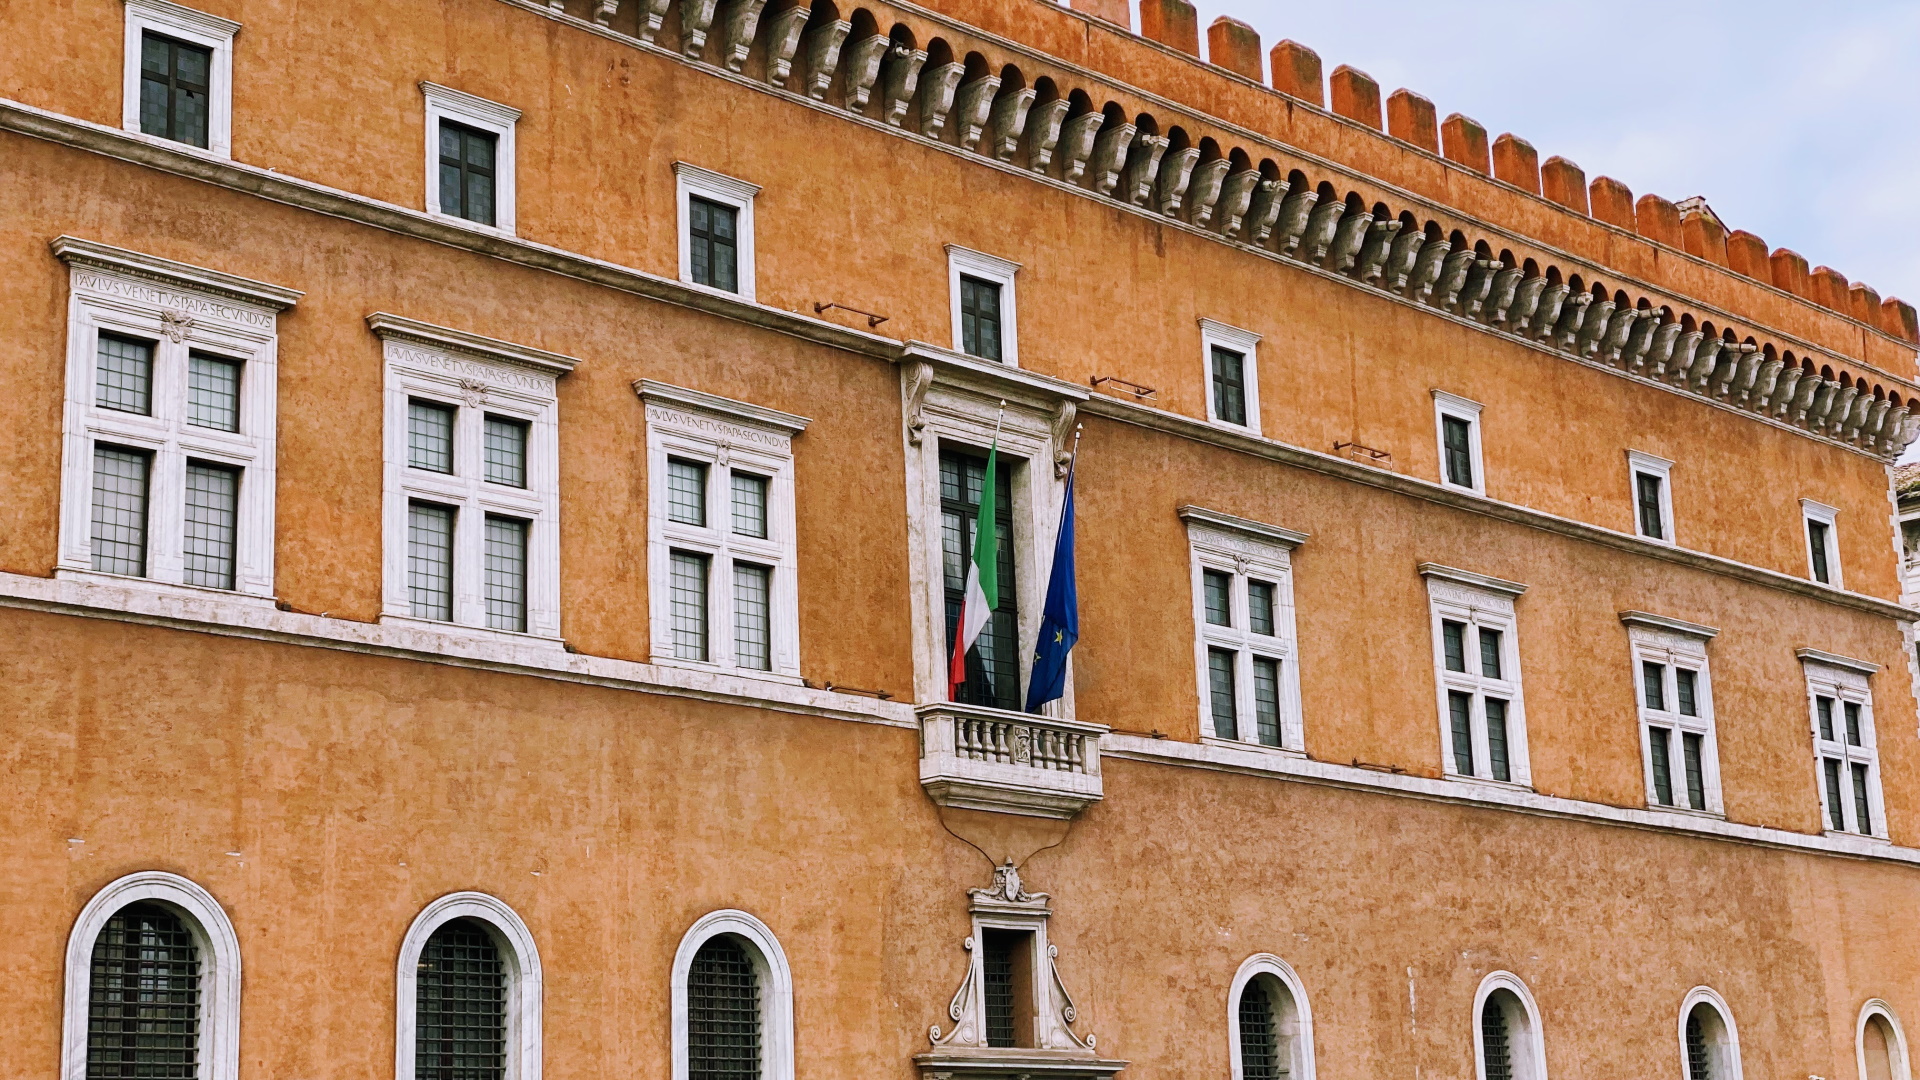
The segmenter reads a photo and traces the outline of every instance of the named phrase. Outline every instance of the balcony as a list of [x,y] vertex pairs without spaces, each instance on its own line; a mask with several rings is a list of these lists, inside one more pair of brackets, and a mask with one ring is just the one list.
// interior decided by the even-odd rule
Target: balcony
[[1069,819],[1103,797],[1100,761],[1100,738],[1109,729],[1102,725],[947,702],[917,708],[922,730],[921,784],[938,805],[1057,819]]

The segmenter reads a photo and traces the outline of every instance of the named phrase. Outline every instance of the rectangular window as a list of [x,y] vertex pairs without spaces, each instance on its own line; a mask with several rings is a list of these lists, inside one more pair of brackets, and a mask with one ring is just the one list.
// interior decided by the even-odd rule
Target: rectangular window
[[1236,656],[1232,651],[1215,648],[1208,651],[1208,667],[1210,691],[1210,701],[1215,737],[1223,739],[1238,739],[1235,674]]
[[1444,657],[1445,670],[1464,673],[1466,669],[1464,637],[1466,630],[1465,624],[1458,622],[1447,620],[1442,622]]
[[1492,778],[1498,781],[1511,782],[1511,767],[1508,748],[1507,703],[1503,700],[1488,697],[1484,701],[1487,729],[1487,740]]
[[1231,424],[1244,426],[1247,422],[1245,370],[1245,358],[1243,354],[1216,346],[1211,351],[1212,382],[1215,419]]
[[738,292],[738,211],[734,207],[696,196],[690,196],[688,202],[688,237],[690,246],[691,276],[694,283],[731,292]]
[[1818,727],[1820,738],[1824,741],[1835,741],[1835,729],[1833,715],[1834,699],[1824,696],[1818,696],[1816,700]]
[[490,514],[486,516],[483,554],[483,584],[487,626],[492,629],[525,632],[527,628],[527,546],[529,523],[519,519]]
[[970,355],[997,362],[1002,360],[1001,305],[1001,285],[963,274],[959,279],[961,324],[963,351]]
[[1844,797],[1841,782],[1842,761],[1827,757],[1823,762],[1826,784],[1830,826],[1835,831],[1845,831],[1847,823],[1843,802]]
[[768,567],[736,562],[734,566],[734,622],[736,663],[741,667],[761,671],[771,670],[770,655],[770,572]]
[[228,432],[239,432],[241,364],[194,351],[189,354],[188,376],[187,423],[199,427]]
[[1442,423],[1445,475],[1448,483],[1457,486],[1471,488],[1476,487],[1471,450],[1471,425],[1468,420],[1453,416],[1443,416]]
[[1676,684],[1679,709],[1681,715],[1691,717],[1697,716],[1696,672],[1685,669],[1676,669]]
[[1647,709],[1663,712],[1666,708],[1665,693],[1666,665],[1643,660],[1642,667],[1643,690]]
[[527,488],[527,451],[529,424],[523,420],[487,414],[484,421],[483,440],[484,477],[487,482],[520,489]]
[[1674,806],[1674,793],[1672,781],[1671,754],[1671,730],[1663,727],[1648,727],[1648,733],[1652,780],[1656,801],[1660,806]]
[[706,488],[707,466],[701,463],[671,457],[668,462],[668,517],[672,522],[704,528],[707,524],[706,503]]
[[1445,773],[1450,776],[1526,785],[1530,782],[1518,643],[1513,601],[1525,586],[1432,564],[1422,564],[1421,572],[1427,580],[1431,612],[1432,658],[1439,697],[1441,750]]
[[452,474],[454,470],[453,440],[455,411],[453,407],[423,400],[413,399],[408,401],[408,463],[410,467],[443,474]]
[[95,405],[99,408],[142,415],[151,415],[153,345],[147,342],[102,332],[98,337],[95,388]]
[[240,470],[234,467],[189,460],[186,471],[186,484],[183,580],[185,584],[228,590],[234,589],[237,557],[237,526],[240,480]]
[[1280,661],[1256,657],[1253,661],[1253,683],[1257,741],[1266,746],[1280,746]]
[[1813,728],[1822,809],[1830,830],[1876,836],[1877,822],[1881,817],[1877,751],[1867,668],[1827,663],[1802,654],[1812,700]]
[[1848,745],[1857,747],[1862,745],[1860,718],[1861,714],[1859,704],[1851,701],[1843,703],[1843,713],[1845,717],[1845,723],[1846,741]]
[[1205,603],[1206,620],[1209,624],[1219,626],[1231,626],[1231,592],[1233,576],[1225,571],[1208,569],[1203,571],[1203,592]]
[[439,122],[439,188],[440,212],[489,226],[495,225],[496,134],[442,118]]
[[1830,524],[1810,518],[1807,522],[1808,538],[1812,573],[1815,580],[1822,583],[1832,583],[1829,562]]
[[1706,809],[1706,792],[1703,759],[1703,737],[1700,733],[1687,732],[1682,734],[1683,744],[1683,760],[1689,803],[1690,807],[1697,810]]
[[1481,657],[1481,674],[1490,679],[1502,679],[1501,632],[1496,630],[1479,626],[1476,631]]
[[[1017,588],[1012,509],[1012,464],[1004,457],[999,459],[995,488],[995,504],[990,517],[998,533],[998,604],[966,660],[967,682],[961,686],[959,701],[1013,710],[1020,708]],[[940,460],[943,553],[947,569],[945,654],[950,656],[964,597],[966,570],[972,558],[974,525],[984,489],[986,459],[963,450],[942,448]]]
[[451,621],[453,617],[453,549],[455,508],[412,500],[408,507],[408,533],[407,542],[408,590],[413,617],[441,621]]
[[1856,762],[1851,765],[1852,774],[1856,830],[1869,835],[1873,832],[1873,816],[1870,808],[1869,791],[1869,767],[1863,763]]
[[1644,765],[1648,805],[1720,813],[1713,721],[1707,683],[1707,643],[1716,632],[1711,628],[1631,611],[1621,616],[1628,628],[1630,646],[1646,754]]
[[1250,580],[1247,585],[1248,599],[1249,628],[1253,633],[1263,636],[1276,636],[1274,603],[1275,587],[1272,583]]
[[732,530],[735,535],[759,539],[768,539],[767,520],[768,479],[734,470],[731,475],[732,497]]
[[1659,475],[1637,471],[1634,475],[1639,526],[1641,535],[1655,539],[1665,539],[1663,503],[1664,495],[1664,481]]
[[143,451],[96,444],[94,455],[91,544],[95,571],[141,577],[146,575],[147,561],[148,490],[151,455]]
[[1455,771],[1463,775],[1476,775],[1473,747],[1472,722],[1473,694],[1458,691],[1448,691],[1450,729]]
[[203,148],[209,148],[212,49],[145,30],[142,34],[140,128],[143,133]]
[[671,555],[670,594],[671,626],[675,655],[682,659],[704,661],[709,658],[708,623],[708,573],[710,561],[707,555],[675,550]]

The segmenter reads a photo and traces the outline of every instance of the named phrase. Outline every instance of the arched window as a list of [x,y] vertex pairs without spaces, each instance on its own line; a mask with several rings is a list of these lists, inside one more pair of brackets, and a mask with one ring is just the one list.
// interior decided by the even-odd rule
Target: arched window
[[427,906],[411,925],[401,946],[397,981],[396,1080],[540,1080],[540,962],[530,932],[514,911],[495,897],[465,891],[442,897]]
[[1736,1029],[1725,1002],[1717,993],[1706,987],[1698,987],[1688,993],[1683,1003],[1680,1020],[1681,1051],[1686,1080],[1740,1080],[1741,1072]]
[[1474,1024],[1478,1080],[1546,1080],[1544,1044],[1538,1010],[1527,987],[1518,977],[1506,972],[1496,972],[1484,979],[1476,996]]
[[1283,960],[1270,954],[1258,954],[1243,962],[1232,983],[1229,994],[1230,1056],[1232,1080],[1313,1080],[1313,1057],[1310,1010],[1299,978]]
[[672,974],[673,1080],[793,1080],[792,981],[784,953],[768,928],[755,917],[739,911],[719,911],[703,917],[685,934],[675,958]]
[[1858,1067],[1861,1080],[1910,1080],[1910,1064],[1902,1030],[1890,1007],[1883,1000],[1875,999],[1864,1004],[1859,1018],[1857,1042]]
[[222,908],[207,892],[185,878],[159,872],[142,872],[122,878],[105,887],[83,909],[69,938],[62,1074],[65,1080],[116,1080],[138,1077],[159,1080],[232,1080],[236,1076],[240,963],[237,939]]

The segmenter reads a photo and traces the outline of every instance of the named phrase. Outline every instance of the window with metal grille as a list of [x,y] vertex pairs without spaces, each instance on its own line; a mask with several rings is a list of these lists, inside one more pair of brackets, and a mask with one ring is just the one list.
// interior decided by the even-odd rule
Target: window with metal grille
[[1822,583],[1831,583],[1831,577],[1829,561],[1831,528],[1828,523],[1808,518],[1807,529],[1812,573],[1815,580]]
[[1497,999],[1490,998],[1483,1004],[1481,1028],[1482,1057],[1485,1080],[1513,1080],[1514,1074],[1510,1031],[1505,1009]]
[[741,562],[734,562],[734,614],[735,656],[738,666],[754,670],[771,670],[770,645],[770,568]]
[[719,935],[704,943],[693,958],[688,978],[687,1050],[689,1080],[760,1080],[763,1035],[759,972],[745,947],[731,935]]
[[761,539],[768,538],[767,504],[768,488],[767,478],[733,470],[731,477],[732,530],[735,535]]
[[1216,345],[1211,351],[1211,378],[1213,394],[1214,418],[1225,423],[1243,426],[1247,425],[1245,368],[1245,355]]
[[697,196],[688,196],[690,261],[692,279],[695,283],[731,292],[738,292],[738,208]]
[[195,351],[189,354],[188,373],[187,423],[194,426],[229,432],[238,432],[239,426],[241,364]]
[[711,558],[704,554],[675,550],[670,556],[670,622],[675,655],[681,659],[705,661],[709,658],[708,623],[708,575]]
[[213,50],[149,31],[142,31],[142,44],[140,125],[143,133],[203,148],[209,147],[210,83]]
[[1832,831],[1876,835],[1878,788],[1878,763],[1871,712],[1870,692],[1864,675],[1807,665],[1813,700],[1815,746],[1819,769],[1822,808],[1828,826]]
[[1688,1017],[1685,1028],[1685,1050],[1689,1080],[1716,1080],[1712,1066],[1709,1047],[1700,1008],[1696,1008]]
[[439,122],[439,175],[441,212],[488,226],[495,225],[495,164],[498,135],[442,118]]
[[96,443],[94,455],[91,537],[93,570],[142,577],[147,573],[148,492],[151,457],[150,452]]
[[1279,1061],[1274,1005],[1263,979],[1257,978],[1248,982],[1242,991],[1238,1011],[1238,1030],[1240,1045],[1241,1080],[1278,1080],[1285,1074]]
[[1025,931],[986,929],[981,934],[983,990],[987,1042],[990,1047],[1012,1048],[1024,1044],[1021,1020],[1030,1014],[1032,1006],[1022,999],[1032,992],[1026,981],[1028,963],[1023,951],[1032,948],[1032,934]]
[[483,429],[483,453],[484,477],[487,482],[520,489],[527,488],[527,449],[529,425],[526,421],[489,413],[485,415]]
[[201,956],[191,928],[169,908],[153,902],[135,902],[116,911],[96,938],[91,955],[85,1076],[89,1080],[194,1080],[200,1073]]
[[454,919],[435,930],[422,951],[417,970],[415,1032],[415,1080],[506,1080],[507,968],[493,934],[478,920]]
[[963,274],[960,278],[960,299],[962,348],[965,353],[984,359],[999,362],[1003,357],[1002,344],[1001,285]]
[[242,471],[232,466],[189,460],[186,470],[185,520],[183,554],[183,580],[185,584],[227,590],[234,589],[236,564],[238,506]]
[[451,621],[453,617],[453,547],[456,512],[452,507],[411,500],[408,506],[407,582],[411,613],[414,617],[442,621]]
[[[965,661],[967,678],[956,699],[962,702],[1014,710],[1021,708],[1018,633],[1018,589],[1012,509],[1013,463],[1003,454],[999,459],[995,503],[990,516],[998,533],[998,604]],[[964,595],[967,569],[972,557],[976,517],[984,485],[986,457],[951,447],[943,447],[940,454],[940,480],[945,597],[946,655],[950,656]]]
[[519,632],[527,630],[527,543],[529,523],[519,519],[490,514],[486,516],[483,543],[483,585],[487,624],[489,628]]
[[1663,504],[1664,496],[1664,482],[1662,478],[1651,473],[1635,472],[1635,482],[1640,533],[1644,536],[1655,539],[1665,539]]
[[96,356],[95,405],[100,408],[151,416],[152,370],[154,348],[153,343],[103,332],[98,337]]
[[1208,650],[1208,669],[1210,692],[1210,701],[1215,737],[1225,739],[1238,739],[1238,729],[1235,678],[1236,654],[1230,650],[1214,648]]
[[416,398],[408,401],[408,463],[410,467],[449,475],[454,472],[454,450],[455,407]]
[[707,468],[705,464],[678,458],[670,458],[668,462],[668,515],[670,521],[701,527],[707,524],[706,490]]
[[1706,659],[1703,645],[1689,653],[1660,634],[1643,635],[1636,629],[1633,639],[1639,662],[1638,691],[1641,717],[1645,730],[1650,805],[1717,812],[1717,795],[1710,773],[1712,719],[1702,692]]
[[1471,488],[1475,486],[1474,470],[1471,452],[1471,422],[1465,419],[1453,416],[1443,416],[1442,425],[1445,472],[1448,483],[1458,486]]

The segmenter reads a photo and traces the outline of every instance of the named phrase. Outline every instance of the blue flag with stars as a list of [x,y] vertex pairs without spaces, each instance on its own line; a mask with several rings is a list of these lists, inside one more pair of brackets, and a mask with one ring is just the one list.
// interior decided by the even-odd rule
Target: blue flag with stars
[[1075,557],[1075,517],[1074,472],[1070,466],[1050,577],[1025,706],[1027,713],[1038,713],[1043,705],[1063,696],[1068,656],[1078,639],[1078,614]]

